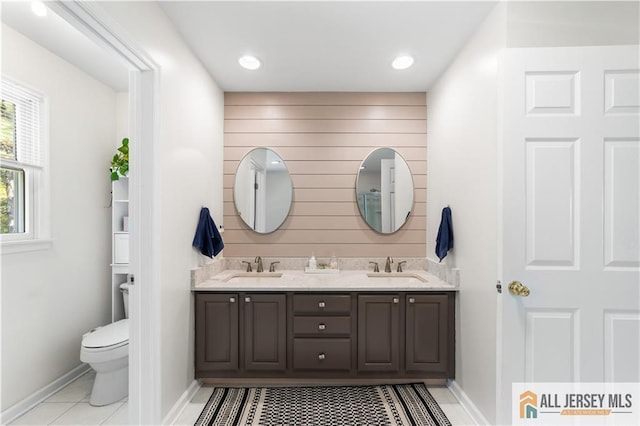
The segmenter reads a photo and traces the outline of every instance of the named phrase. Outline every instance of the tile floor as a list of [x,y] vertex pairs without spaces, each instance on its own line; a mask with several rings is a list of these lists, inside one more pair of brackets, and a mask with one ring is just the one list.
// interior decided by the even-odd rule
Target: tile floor
[[91,371],[86,373],[23,415],[14,420],[9,425],[128,425],[128,403],[126,398],[116,403],[101,407],[94,407],[89,404],[89,399],[95,373]]
[[[94,407],[89,404],[89,397],[95,374],[92,372],[88,372],[65,387],[20,417],[14,420],[10,425],[128,425],[128,403],[126,399],[104,407]],[[441,407],[451,422],[453,426],[475,425],[447,387],[429,387],[429,390]],[[212,387],[202,386],[182,412],[176,425],[193,425],[204,407],[212,391]]]

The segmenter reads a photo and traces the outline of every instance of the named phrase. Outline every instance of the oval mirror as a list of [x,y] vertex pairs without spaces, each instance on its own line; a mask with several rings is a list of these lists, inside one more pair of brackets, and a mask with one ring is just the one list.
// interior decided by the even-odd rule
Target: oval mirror
[[402,156],[393,149],[389,148],[378,148],[369,154],[361,164],[356,181],[356,199],[361,216],[372,229],[380,233],[387,234],[398,231],[407,221],[413,208],[414,194],[413,180],[408,165]]
[[265,148],[255,148],[246,154],[240,163],[236,172],[234,190],[234,203],[239,216],[249,228],[258,233],[271,233],[278,229],[284,222],[290,211],[293,194],[293,186],[288,169],[283,159],[271,149]]

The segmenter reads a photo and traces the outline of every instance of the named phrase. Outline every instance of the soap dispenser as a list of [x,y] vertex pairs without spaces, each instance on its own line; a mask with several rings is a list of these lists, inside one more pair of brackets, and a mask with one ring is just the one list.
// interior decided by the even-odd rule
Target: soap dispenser
[[317,267],[317,262],[315,257],[313,253],[312,252],[312,256],[309,259],[308,264],[308,268],[311,270],[315,270]]

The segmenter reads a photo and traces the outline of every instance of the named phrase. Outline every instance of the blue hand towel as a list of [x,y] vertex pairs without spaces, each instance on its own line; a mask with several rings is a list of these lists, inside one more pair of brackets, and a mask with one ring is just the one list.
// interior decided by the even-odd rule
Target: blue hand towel
[[217,255],[224,247],[223,241],[214,221],[211,217],[208,208],[204,207],[200,211],[200,216],[197,228],[192,245],[200,250],[202,254],[211,258]]
[[448,206],[444,208],[443,207],[441,221],[436,240],[436,245],[435,252],[441,262],[446,256],[448,251],[452,249],[454,245],[453,228],[452,223],[451,210]]

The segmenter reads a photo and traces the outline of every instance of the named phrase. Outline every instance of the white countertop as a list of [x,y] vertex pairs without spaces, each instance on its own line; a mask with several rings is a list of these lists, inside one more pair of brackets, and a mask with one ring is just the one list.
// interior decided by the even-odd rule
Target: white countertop
[[353,271],[347,270],[334,273],[306,273],[302,271],[285,270],[274,273],[265,272],[259,273],[255,272],[249,273],[236,270],[226,270],[193,287],[192,291],[303,291],[458,291],[457,287],[441,280],[425,271],[419,270],[412,270],[401,273],[394,272],[388,273],[373,273],[366,271]]

